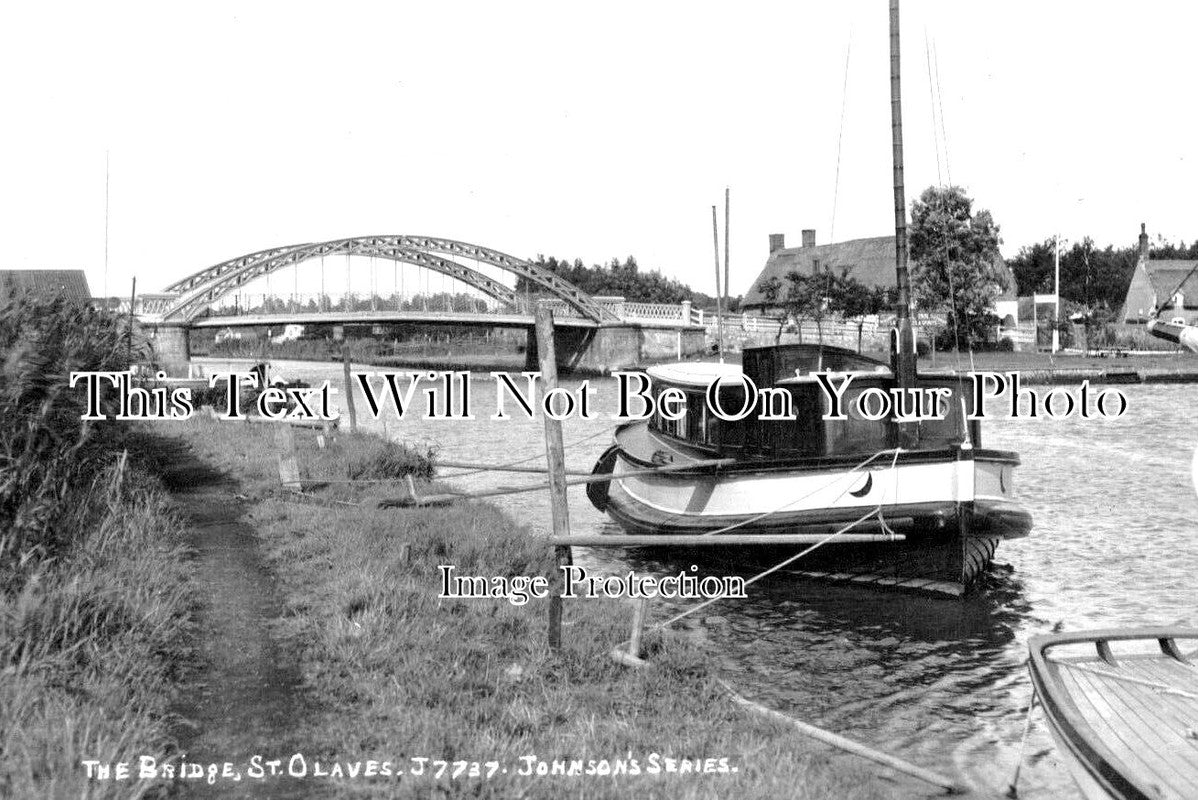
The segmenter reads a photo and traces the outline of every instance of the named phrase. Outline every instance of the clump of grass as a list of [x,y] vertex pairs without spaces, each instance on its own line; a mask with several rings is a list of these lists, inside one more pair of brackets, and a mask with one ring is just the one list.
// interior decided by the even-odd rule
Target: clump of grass
[[370,438],[364,448],[351,456],[346,465],[346,474],[349,479],[358,480],[374,480],[410,477],[428,481],[433,477],[436,448],[431,446],[423,449],[410,445]]

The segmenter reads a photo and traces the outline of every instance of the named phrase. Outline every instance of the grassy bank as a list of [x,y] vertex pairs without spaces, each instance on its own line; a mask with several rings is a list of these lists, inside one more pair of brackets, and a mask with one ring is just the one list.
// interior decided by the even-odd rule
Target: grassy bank
[[159,790],[154,784],[88,780],[84,762],[134,762],[140,754],[162,758],[174,750],[169,714],[181,666],[187,662],[189,621],[193,598],[178,523],[168,510],[160,487],[124,457],[125,431],[117,425],[87,426],[81,423],[82,393],[68,389],[69,370],[122,369],[130,349],[115,320],[86,308],[57,303],[25,303],[0,307],[0,568],[0,797],[129,798]]
[[32,569],[18,589],[0,594],[0,779],[0,797],[130,798],[157,791],[154,784],[88,780],[84,761],[136,764],[138,756],[149,755],[161,761],[176,750],[168,713],[190,649],[189,634],[194,588],[188,583],[187,560],[178,525],[155,481],[117,463],[90,490],[69,495],[72,511],[60,519],[75,535],[59,557]]
[[[680,635],[649,638],[650,669],[630,670],[611,661],[607,651],[627,637],[631,608],[621,602],[595,599],[566,601],[563,651],[553,654],[545,644],[546,599],[516,607],[505,600],[439,600],[438,565],[451,564],[467,575],[538,575],[551,569],[550,548],[492,506],[477,502],[442,508],[379,510],[377,499],[401,493],[398,485],[329,483],[304,500],[288,497],[277,488],[276,427],[196,419],[184,424],[158,426],[158,432],[183,438],[203,460],[236,476],[251,499],[252,521],[285,600],[282,628],[300,659],[304,682],[319,701],[318,722],[300,736],[309,764],[376,759],[409,768],[413,757],[484,762],[499,762],[493,777],[434,777],[330,779],[336,796],[611,797],[868,798],[925,794],[923,786],[879,778],[870,766],[812,745],[775,723],[748,716],[721,693],[700,650]],[[311,432],[296,432],[296,452],[313,479],[349,476],[352,462],[361,475],[403,472],[406,466],[378,452],[379,443],[342,433],[322,451]],[[613,776],[521,776],[529,755],[543,762],[636,761],[644,773],[656,762],[663,773]],[[727,774],[664,773],[668,757],[679,770],[684,759],[726,758]],[[405,462],[419,469],[419,456]]]

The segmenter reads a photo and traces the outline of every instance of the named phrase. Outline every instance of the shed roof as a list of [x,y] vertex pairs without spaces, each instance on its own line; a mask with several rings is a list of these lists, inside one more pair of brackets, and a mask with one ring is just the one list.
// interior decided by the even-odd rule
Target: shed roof
[[27,270],[0,270],[0,301],[26,294],[30,294],[42,298],[49,298],[60,295],[69,300],[81,302],[88,302],[92,299],[84,271],[76,269],[31,269]]

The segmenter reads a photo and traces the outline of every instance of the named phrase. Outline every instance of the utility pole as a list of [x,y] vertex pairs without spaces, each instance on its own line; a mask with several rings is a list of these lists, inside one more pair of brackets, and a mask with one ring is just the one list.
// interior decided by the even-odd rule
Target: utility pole
[[127,360],[130,365],[132,364],[132,348],[134,332],[134,317],[136,297],[136,275],[132,279],[132,285],[130,299],[130,304],[127,334]]
[[715,277],[717,312],[717,343],[720,363],[724,362],[724,345],[722,311],[723,307],[720,274],[717,206],[713,205],[712,210],[714,252],[715,256]]
[[731,298],[729,281],[730,243],[729,231],[730,213],[730,188],[726,186],[725,195],[725,239],[724,262],[724,274],[723,293],[727,296],[728,302],[727,307],[730,308],[731,302]]
[[1060,280],[1060,265],[1059,232],[1054,238],[1054,267],[1055,271],[1054,290],[1054,301],[1055,307],[1053,320],[1052,341],[1052,354],[1057,353],[1059,348],[1059,330],[1060,308],[1059,286]]

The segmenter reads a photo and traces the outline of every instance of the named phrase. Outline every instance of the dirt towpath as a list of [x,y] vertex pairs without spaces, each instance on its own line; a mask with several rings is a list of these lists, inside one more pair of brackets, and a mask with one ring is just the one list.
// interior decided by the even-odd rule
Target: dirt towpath
[[[274,580],[262,563],[255,531],[245,520],[237,484],[199,461],[182,443],[172,443],[171,466],[158,468],[189,528],[190,544],[196,549],[195,576],[201,588],[201,605],[198,610],[195,670],[178,712],[189,724],[180,725],[178,732],[187,762],[203,764],[230,762],[241,774],[241,781],[217,778],[214,783],[191,779],[181,782],[174,797],[281,798],[321,796],[320,782],[286,777],[289,758],[305,749],[296,732],[304,729],[305,704],[299,672],[272,630],[272,623],[282,611]],[[270,759],[281,759],[280,777],[253,779],[248,770],[253,756],[260,756],[268,776]]]

